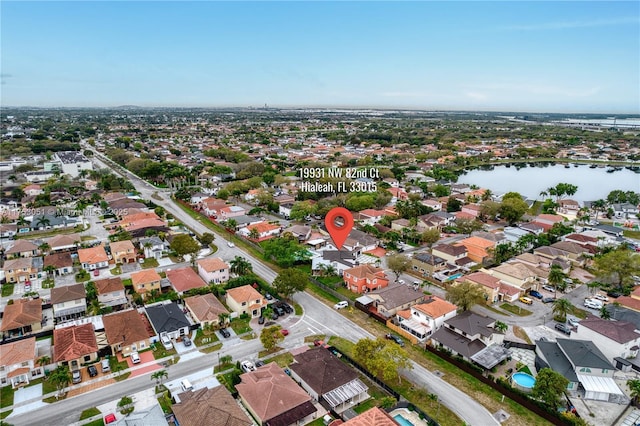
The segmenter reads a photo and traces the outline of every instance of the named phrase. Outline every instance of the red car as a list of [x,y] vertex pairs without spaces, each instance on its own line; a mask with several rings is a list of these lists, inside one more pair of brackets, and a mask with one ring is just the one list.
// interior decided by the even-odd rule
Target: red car
[[97,270],[94,270],[94,276],[99,276],[99,270],[95,269]]
[[290,332],[286,329],[281,329],[280,332],[281,332],[283,336],[287,336],[289,333]]
[[114,422],[116,421],[116,417],[113,413],[106,415],[104,418],[104,422],[105,424],[109,424]]

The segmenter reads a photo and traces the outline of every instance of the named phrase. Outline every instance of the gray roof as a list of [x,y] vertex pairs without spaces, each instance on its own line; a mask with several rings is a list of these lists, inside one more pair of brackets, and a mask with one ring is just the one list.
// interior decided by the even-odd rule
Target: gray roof
[[593,228],[604,232],[610,234],[621,234],[623,231],[623,229],[618,227],[613,226],[604,224],[600,224],[593,227]]
[[493,344],[482,350],[471,357],[472,360],[480,365],[486,369],[490,369],[492,368],[504,360],[511,354],[510,350],[501,345]]
[[603,353],[590,341],[558,338],[557,342],[560,347],[574,366],[585,367],[599,369],[614,369],[614,368]]
[[464,336],[453,331],[446,327],[443,327],[432,334],[431,338],[454,351],[469,359],[476,354],[486,348],[486,346],[480,339],[471,340]]
[[241,215],[239,216],[233,217],[233,218],[236,222],[238,225],[255,223],[263,221],[262,220],[262,219],[256,216],[248,215]]
[[150,407],[143,410],[137,410],[123,418],[112,424],[118,426],[150,426],[148,425],[158,426],[169,425],[159,404],[155,404]]
[[431,265],[435,265],[444,263],[447,261],[446,260],[432,254],[424,252],[422,253],[415,253],[413,257],[417,260],[424,263]]
[[611,316],[611,318],[620,321],[625,321],[634,324],[637,329],[640,329],[640,312],[634,311],[630,309],[626,308],[622,306],[616,306],[612,303],[604,305]]
[[59,158],[62,163],[68,164],[72,164],[82,162],[87,162],[89,161],[83,153],[79,151],[61,151],[56,153],[57,157]]
[[145,307],[148,316],[157,334],[165,332],[172,332],[180,329],[181,328],[190,326],[190,324],[182,310],[175,302],[171,303]]
[[539,340],[535,342],[537,347],[535,351],[541,354],[546,365],[554,371],[562,375],[571,382],[579,382],[573,366],[560,348],[556,342]]
[[492,318],[479,315],[471,311],[466,311],[446,321],[447,324],[472,336],[479,334],[486,337],[491,336],[494,332],[494,330],[488,326],[496,321],[496,320]]
[[410,285],[406,285],[398,284],[370,292],[368,296],[379,295],[383,301],[378,303],[383,306],[388,310],[404,305],[411,302],[423,299],[425,296],[422,291],[416,290]]

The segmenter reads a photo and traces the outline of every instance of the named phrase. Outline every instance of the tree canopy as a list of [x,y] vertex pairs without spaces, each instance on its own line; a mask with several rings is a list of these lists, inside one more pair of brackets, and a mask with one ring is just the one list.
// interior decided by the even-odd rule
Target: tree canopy
[[622,291],[624,287],[631,286],[633,282],[632,276],[636,275],[640,275],[640,256],[638,256],[626,248],[620,248],[600,256],[595,259],[595,274],[600,280],[610,282]]
[[532,390],[532,396],[540,399],[555,411],[561,402],[561,398],[569,382],[564,376],[548,368],[542,368],[536,377],[536,381]]
[[308,283],[309,279],[306,273],[300,269],[292,268],[288,268],[279,273],[272,285],[275,290],[283,297],[287,299],[295,293],[297,292],[304,291]]
[[397,254],[390,256],[387,260],[387,266],[393,271],[396,276],[397,281],[400,275],[400,274],[404,272],[409,269],[411,262],[409,258],[405,255],[401,254]]
[[411,369],[412,367],[406,352],[403,348],[393,342],[379,338],[375,340],[365,338],[358,341],[355,346],[354,353],[355,360],[365,367],[373,374],[382,379],[388,381],[396,378],[400,381],[399,369]]
[[464,282],[451,285],[447,293],[447,300],[456,305],[457,305],[460,310],[465,311],[469,310],[473,305],[482,303],[487,299],[484,290],[479,286],[465,280]]
[[277,325],[272,326],[268,327],[264,327],[260,335],[260,340],[264,347],[267,351],[271,351],[273,349],[284,339],[284,335],[280,331],[281,327]]
[[190,235],[186,234],[181,234],[174,237],[170,245],[171,250],[175,251],[181,258],[188,254],[193,258],[200,248],[200,246]]

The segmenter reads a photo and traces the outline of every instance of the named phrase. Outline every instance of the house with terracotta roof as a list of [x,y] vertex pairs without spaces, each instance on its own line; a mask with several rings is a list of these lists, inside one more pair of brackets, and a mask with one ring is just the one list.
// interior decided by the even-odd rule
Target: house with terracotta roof
[[346,287],[352,292],[360,294],[362,293],[381,289],[389,285],[389,281],[383,269],[374,266],[369,264],[366,264],[343,270],[343,277]]
[[38,299],[31,300],[27,299],[16,299],[13,304],[6,304],[0,326],[3,337],[21,336],[41,330],[42,326],[42,302]]
[[32,242],[28,240],[21,239],[15,241],[13,245],[5,252],[7,258],[29,257],[38,256],[39,252],[38,246]]
[[540,214],[534,218],[532,222],[537,225],[541,226],[545,232],[550,230],[554,224],[563,222],[565,219],[562,215],[548,214]]
[[244,285],[244,286],[233,288],[226,291],[225,299],[228,307],[239,315],[246,314],[253,318],[259,317],[261,314],[262,308],[266,306],[267,302],[261,294],[250,285]]
[[28,385],[30,381],[44,377],[44,367],[37,365],[37,349],[35,336],[25,339],[16,341],[0,345],[0,388],[9,384],[14,388],[21,385]]
[[251,372],[240,375],[241,383],[236,386],[240,399],[245,407],[258,422],[262,426],[274,425],[272,426],[303,424],[310,422],[315,416],[317,410],[312,402],[311,396],[290,377],[276,363],[272,362]]
[[136,262],[136,251],[133,243],[129,240],[122,241],[112,242],[109,244],[112,256],[115,262],[123,264],[126,263],[132,263]]
[[257,238],[254,239],[257,241],[262,241],[278,236],[281,232],[283,228],[279,225],[273,224],[266,222],[261,222],[259,223],[251,224],[239,230],[237,233],[247,238],[251,238],[252,233],[257,233]]
[[228,205],[220,209],[217,219],[222,222],[232,218],[246,214],[246,210],[240,206],[232,205]]
[[469,362],[474,362],[486,369],[490,369],[504,360],[510,355],[510,351],[502,346],[504,339],[504,335],[495,329],[495,319],[477,314],[471,311],[466,311],[444,322],[442,327],[431,336],[431,345],[435,347],[450,350],[453,355],[459,355]]
[[216,283],[214,284],[226,283],[229,279],[229,275],[230,269],[229,265],[220,258],[216,257],[212,257],[208,258],[197,260],[198,274],[206,283]]
[[70,252],[61,252],[59,253],[55,253],[44,256],[44,272],[48,271],[49,267],[53,269],[53,274],[59,276],[68,274],[73,273],[73,260]]
[[372,226],[379,222],[385,215],[385,210],[368,209],[364,209],[356,214],[356,220],[361,222],[364,225],[370,225]]
[[316,401],[326,404],[333,410],[340,413],[370,398],[367,387],[359,378],[359,374],[347,364],[341,361],[326,348],[319,346],[298,354],[294,356],[294,363],[290,365],[291,376]]
[[56,287],[51,290],[51,302],[53,309],[54,319],[56,323],[75,319],[84,316],[86,313],[87,308],[86,299],[86,292],[84,284],[76,284],[72,285]]
[[217,218],[221,209],[227,207],[228,205],[225,200],[214,198],[205,198],[199,205],[200,208],[207,216]]
[[408,310],[399,311],[395,317],[400,327],[400,331],[406,333],[420,341],[424,341],[443,325],[444,321],[454,317],[457,313],[457,306],[437,296],[428,296],[423,303],[417,304],[413,306]]
[[389,413],[378,407],[373,407],[368,410],[344,422],[340,421],[339,424],[337,420],[329,424],[329,426],[336,426],[340,425],[349,426],[398,426],[398,423],[393,419]]
[[87,323],[88,324],[77,325],[55,329],[53,333],[53,361],[60,364],[69,366],[70,370],[79,370],[81,365],[98,360],[98,347],[93,324]]
[[81,237],[77,234],[64,234],[58,235],[52,237],[47,240],[51,251],[76,250],[79,245],[81,241]]
[[[42,267],[42,258],[22,257],[6,260],[4,264],[3,269],[5,276],[6,282],[11,283],[23,283],[38,276],[39,271],[38,264]],[[39,259],[38,261],[34,262],[34,259]]]
[[464,246],[467,250],[467,256],[475,262],[479,264],[483,264],[489,261],[491,257],[490,251],[496,246],[495,242],[476,236],[471,236],[456,243],[457,246]]
[[206,425],[215,426],[253,426],[254,423],[229,392],[225,386],[217,386],[213,388],[204,388],[181,393],[179,395],[180,402],[172,405],[173,413],[177,420],[180,426],[202,426]]
[[159,303],[145,306],[145,310],[151,324],[157,336],[165,335],[172,339],[176,339],[189,334],[190,322],[185,315],[181,307],[177,303],[173,302],[168,303],[160,302]]
[[150,337],[156,335],[145,314],[140,313],[134,309],[127,310],[106,315],[102,317],[107,343],[111,348],[114,355],[121,351],[123,357],[129,356],[131,352],[144,349],[150,347]]
[[88,271],[92,271],[98,269],[107,268],[109,264],[109,260],[107,254],[103,245],[99,245],[94,247],[83,249],[78,249],[78,259],[81,264],[82,268]]
[[121,277],[114,277],[105,279],[97,280],[94,282],[97,292],[97,297],[100,304],[116,308],[126,305],[128,301],[125,293],[125,289]]
[[161,288],[161,276],[153,269],[144,269],[144,270],[133,272],[131,275],[132,285],[135,292],[141,295],[144,300],[146,293],[150,292],[154,290],[160,292]]
[[211,293],[206,293],[208,294],[192,296],[184,299],[185,306],[193,319],[203,327],[209,326],[216,327],[220,324],[220,315],[222,314],[227,315],[226,323],[228,323],[228,316],[229,312],[219,300]]
[[575,339],[591,341],[597,346],[611,363],[615,363],[615,358],[620,358],[625,359],[632,358],[636,358],[640,349],[640,332],[633,323],[622,321],[605,320],[597,316],[589,315],[587,318],[582,320],[573,330],[570,337]]
[[480,287],[484,291],[486,303],[490,304],[498,302],[500,299],[500,279],[484,272],[480,271],[476,271],[461,278],[460,281],[465,281]]
[[181,268],[168,270],[166,272],[166,277],[175,291],[180,295],[187,291],[198,288],[206,287],[207,283],[189,266]]

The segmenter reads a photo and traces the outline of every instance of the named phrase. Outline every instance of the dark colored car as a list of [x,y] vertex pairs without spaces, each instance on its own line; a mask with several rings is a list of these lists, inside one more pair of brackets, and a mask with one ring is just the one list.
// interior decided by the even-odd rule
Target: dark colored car
[[284,316],[285,314],[285,310],[280,306],[275,306],[274,308],[274,312],[275,312],[280,316]]
[[562,323],[556,323],[554,328],[560,331],[565,334],[570,335],[571,333],[571,327],[566,324]]
[[271,315],[271,319],[273,320],[277,320],[279,317],[278,313],[274,310]]
[[404,346],[404,343],[402,339],[398,336],[390,333],[385,335],[385,338],[389,340],[393,340],[396,343],[402,347]]
[[618,292],[613,291],[609,291],[608,293],[607,291],[607,296],[611,297],[612,298],[616,298],[622,296],[622,294]]
[[539,291],[531,290],[529,294],[533,297],[540,299],[542,299],[544,297],[541,293],[537,292]]
[[543,303],[553,303],[556,299],[553,297],[544,297],[542,300]]
[[273,298],[271,294],[270,293],[266,293],[265,296],[266,299],[268,300],[272,300]]
[[191,346],[192,343],[189,337],[185,336],[184,336],[182,340],[183,343],[186,347]]
[[258,367],[264,366],[265,364],[265,362],[261,360],[259,360],[255,362],[255,366]]
[[291,314],[293,311],[292,307],[289,305],[285,303],[282,306],[282,307],[287,314]]
[[231,335],[229,331],[225,329],[221,329],[220,332],[224,338],[229,338]]
[[265,321],[265,320],[264,316],[260,316],[258,322],[258,324],[263,325]]
[[97,376],[98,372],[97,368],[93,365],[92,365],[88,367],[87,370],[90,377],[94,377]]

